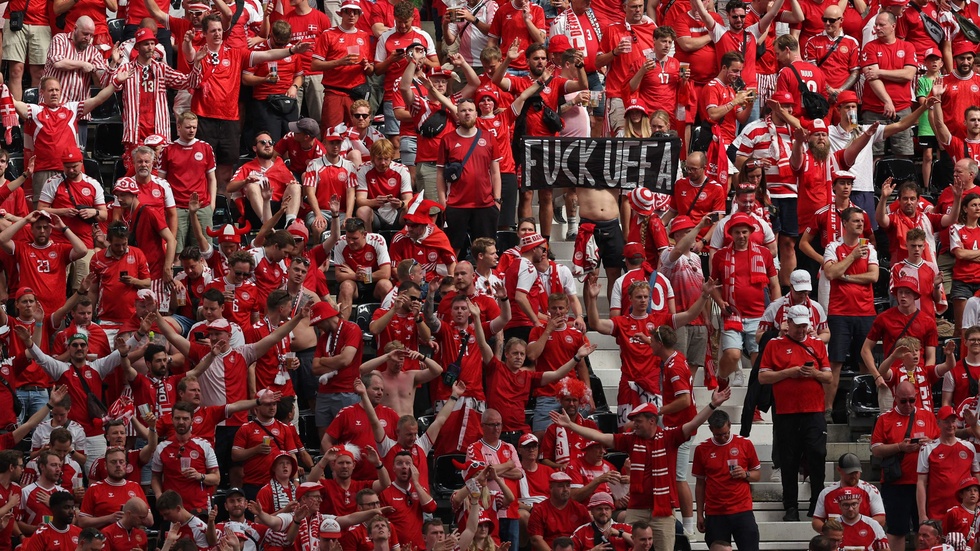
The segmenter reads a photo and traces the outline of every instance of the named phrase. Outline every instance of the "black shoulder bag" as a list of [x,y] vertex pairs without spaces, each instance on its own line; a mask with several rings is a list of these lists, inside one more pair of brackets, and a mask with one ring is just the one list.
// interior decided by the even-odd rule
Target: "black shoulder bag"
[[[899,453],[883,458],[880,463],[880,466],[884,483],[893,483],[902,478],[902,462],[905,455],[904,451]],[[909,417],[908,425],[903,440],[908,439],[915,421],[915,409]]]
[[13,404],[13,409],[16,416],[19,416],[23,408],[21,401],[7,379],[0,374],[0,382],[7,390],[10,393]]
[[822,65],[838,48],[844,36],[843,32],[834,42],[827,51],[816,63],[818,67]]
[[799,90],[801,94],[801,103],[808,117],[813,120],[820,118],[824,118],[829,112],[829,103],[827,99],[819,93],[809,90],[796,68],[791,63],[788,67],[792,70],[798,81]]
[[445,129],[448,122],[448,112],[445,108],[441,108],[427,117],[418,127],[418,132],[422,137],[429,138],[435,138]]
[[914,9],[919,14],[926,32],[938,48],[945,39],[945,33],[941,24],[934,19],[924,13],[921,8],[914,2],[910,2],[908,5]]
[[443,168],[443,174],[445,183],[452,184],[458,181],[462,176],[465,164],[470,157],[482,136],[482,131],[479,128],[466,154],[460,162],[447,162]]
[[72,363],[72,368],[75,372],[87,396],[86,402],[90,418],[103,418],[108,412],[108,410],[104,403],[93,393],[91,389],[80,370]]
[[907,334],[908,330],[919,314],[921,310],[916,310],[916,311],[905,325],[902,330],[895,339],[895,341],[885,356],[886,358],[891,355],[897,345],[897,342],[901,339]]

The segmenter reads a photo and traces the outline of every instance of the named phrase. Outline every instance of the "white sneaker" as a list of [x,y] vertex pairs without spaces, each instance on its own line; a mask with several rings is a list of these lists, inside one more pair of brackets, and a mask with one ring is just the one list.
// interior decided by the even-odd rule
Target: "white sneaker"
[[770,481],[773,482],[781,482],[781,473],[779,468],[774,468],[771,473],[770,477]]
[[566,241],[574,241],[577,237],[578,231],[578,227],[568,227],[570,228],[566,231],[565,238]]
[[730,386],[745,386],[746,383],[745,378],[741,369],[735,371],[735,372],[730,378]]

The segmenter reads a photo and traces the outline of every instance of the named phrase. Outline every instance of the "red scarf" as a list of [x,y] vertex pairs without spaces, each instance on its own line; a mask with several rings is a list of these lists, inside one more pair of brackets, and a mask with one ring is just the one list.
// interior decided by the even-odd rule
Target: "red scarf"
[[[738,313],[735,284],[735,276],[737,269],[735,260],[736,254],[733,244],[718,252],[724,255],[722,260],[724,267],[722,294],[725,301],[735,309],[732,315],[722,312],[725,319],[725,330],[741,330],[741,319]],[[769,278],[765,268],[765,258],[760,245],[750,242],[747,250],[749,254],[750,282],[753,286],[757,285],[764,286],[768,284]]]

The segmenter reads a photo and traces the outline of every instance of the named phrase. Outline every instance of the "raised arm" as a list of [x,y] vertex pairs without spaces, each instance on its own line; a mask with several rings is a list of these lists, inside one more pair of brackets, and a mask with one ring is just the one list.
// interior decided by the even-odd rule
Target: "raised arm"
[[552,421],[559,426],[569,430],[587,439],[601,443],[607,448],[614,448],[614,435],[604,433],[598,430],[583,426],[573,422],[563,410],[549,412],[550,417]]
[[597,274],[592,274],[586,280],[586,285],[584,291],[584,297],[589,325],[601,334],[610,335],[613,333],[615,326],[611,320],[600,318],[597,301],[601,288]]

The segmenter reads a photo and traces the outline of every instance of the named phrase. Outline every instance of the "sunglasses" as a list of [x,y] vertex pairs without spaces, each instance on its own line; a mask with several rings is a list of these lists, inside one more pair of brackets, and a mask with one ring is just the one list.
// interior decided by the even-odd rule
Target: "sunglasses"
[[208,12],[196,10],[192,10],[187,12],[189,15],[197,17],[205,15]]
[[729,15],[729,19],[732,20],[732,19],[741,20],[745,19],[747,17],[744,15]]
[[258,140],[255,142],[259,145],[261,145],[270,146],[274,144],[275,143],[271,140]]
[[825,24],[831,24],[841,20],[841,18],[831,18],[823,17],[822,20]]
[[911,404],[915,403],[916,400],[913,398],[909,398],[911,399],[905,399],[897,400],[898,403],[903,404]]
[[251,277],[253,273],[254,272],[248,272],[234,271],[235,275],[241,277]]
[[305,257],[301,256],[297,256],[293,258],[293,262],[298,262],[303,264],[309,267],[311,263],[309,259]]
[[352,115],[353,118],[360,119],[366,119],[370,117],[370,115],[368,114],[360,113],[356,113]]

